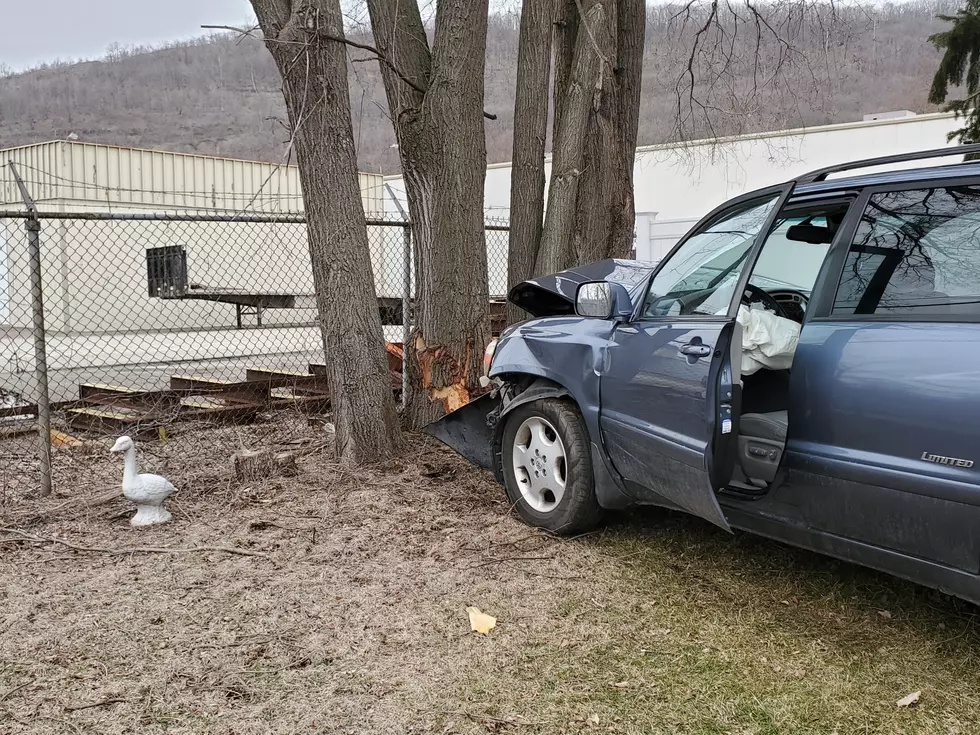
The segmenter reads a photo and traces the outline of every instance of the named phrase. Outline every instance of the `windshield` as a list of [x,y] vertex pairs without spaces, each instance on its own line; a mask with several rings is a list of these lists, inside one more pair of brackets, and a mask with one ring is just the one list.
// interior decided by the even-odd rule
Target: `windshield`
[[671,314],[714,314],[727,312],[743,264],[758,234],[765,224],[777,198],[773,196],[762,201],[757,200],[743,206],[687,239],[657,273],[651,284],[646,301],[645,312],[648,316]]

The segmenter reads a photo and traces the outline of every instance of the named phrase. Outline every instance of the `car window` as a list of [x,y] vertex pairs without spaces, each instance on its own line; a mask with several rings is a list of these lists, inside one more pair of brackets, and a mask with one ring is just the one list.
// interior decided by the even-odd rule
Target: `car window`
[[826,230],[830,236],[834,230],[824,214],[813,216],[786,217],[778,219],[757,260],[749,282],[765,290],[788,289],[809,295],[829,249],[829,243],[800,241],[789,238],[790,228],[802,225]]
[[643,314],[648,317],[670,315],[706,315],[723,314],[728,311],[745,259],[777,200],[778,194],[769,198],[750,202],[726,214],[686,240],[668,259],[653,278],[645,301]]
[[917,316],[941,315],[980,318],[980,186],[964,186],[888,192],[872,195],[850,248],[838,287],[833,311],[835,315],[874,314]]

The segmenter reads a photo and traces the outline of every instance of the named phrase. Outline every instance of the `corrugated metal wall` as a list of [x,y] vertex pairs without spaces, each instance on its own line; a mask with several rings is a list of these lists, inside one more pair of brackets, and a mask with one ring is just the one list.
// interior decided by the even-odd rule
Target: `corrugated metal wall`
[[[303,208],[297,167],[266,163],[66,141],[60,141],[8,149],[0,153],[0,205],[18,205],[22,200],[6,162],[14,161],[31,194],[38,202],[60,200],[66,211],[115,208],[137,209],[246,211],[265,212],[302,212]],[[383,211],[381,175],[361,173],[359,177],[363,203],[367,214],[379,214]]]

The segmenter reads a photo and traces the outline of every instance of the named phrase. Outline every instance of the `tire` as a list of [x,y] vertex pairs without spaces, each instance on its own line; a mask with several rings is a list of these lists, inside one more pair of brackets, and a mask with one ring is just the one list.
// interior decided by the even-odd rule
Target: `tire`
[[561,535],[580,533],[595,527],[602,518],[602,510],[596,499],[589,437],[583,418],[575,405],[567,400],[549,398],[535,401],[519,406],[507,415],[502,435],[501,468],[508,499],[520,518],[529,525],[542,528]]

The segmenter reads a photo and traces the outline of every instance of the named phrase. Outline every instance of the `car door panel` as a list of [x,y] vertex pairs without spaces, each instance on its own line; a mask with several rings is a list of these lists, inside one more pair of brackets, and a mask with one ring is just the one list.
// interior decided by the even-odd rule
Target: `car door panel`
[[865,190],[846,240],[836,244],[823,275],[811,315],[803,327],[790,381],[790,415],[803,419],[790,422],[785,461],[788,481],[797,492],[802,520],[811,528],[975,573],[980,567],[980,450],[976,442],[976,418],[980,413],[980,307],[980,274],[974,265],[980,258],[980,243],[975,226],[980,214],[980,178],[971,178],[935,184],[913,182]]
[[618,326],[605,357],[600,383],[600,425],[607,454],[639,502],[667,502],[730,530],[715,494],[731,478],[737,429],[737,364],[733,366],[732,336],[736,333],[735,315],[752,266],[763,241],[792,190],[791,184],[761,192],[732,203],[705,218],[669,254],[650,283],[648,300],[638,307],[635,320]]
[[[722,527],[728,528],[709,480],[706,462],[713,436],[714,410],[709,411],[709,384],[715,372],[712,365],[715,359],[730,359],[729,343],[731,332],[727,318],[720,318],[711,323],[677,324],[666,322],[640,322],[618,330],[609,351],[609,363],[601,382],[601,405],[600,422],[607,451],[616,469],[633,487],[637,500],[648,501],[659,496]],[[689,345],[699,346],[706,354],[685,354],[681,349]]]
[[[980,324],[878,323],[818,320],[807,324],[802,331],[790,385],[791,409],[805,418],[790,425],[785,463],[789,470],[803,472],[813,486],[802,502],[803,519],[812,527],[976,572],[980,570],[980,476],[975,417],[980,416],[980,366],[974,360],[980,352]],[[922,457],[936,454],[955,463],[943,464]],[[955,460],[975,463],[970,467],[956,466]]]

